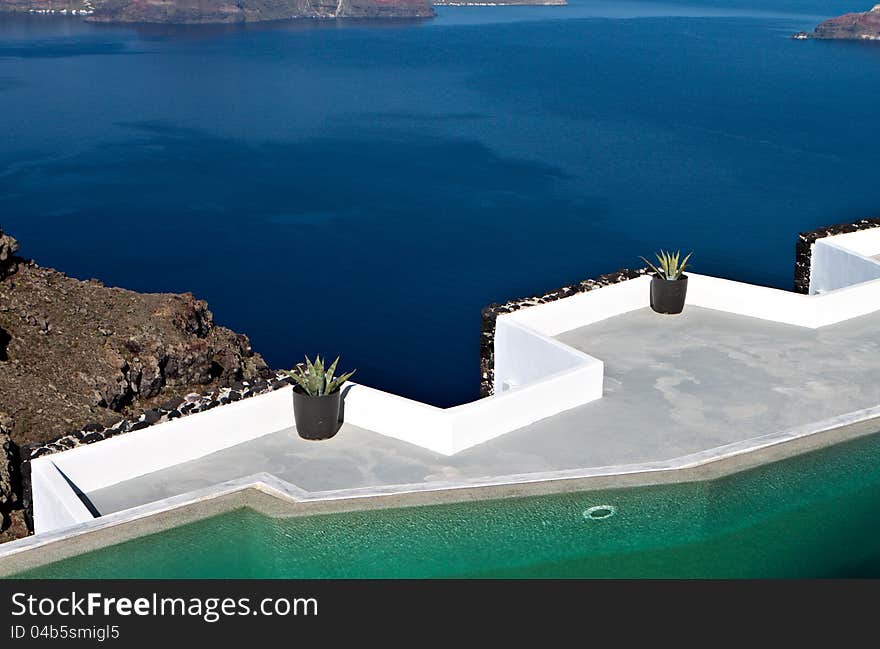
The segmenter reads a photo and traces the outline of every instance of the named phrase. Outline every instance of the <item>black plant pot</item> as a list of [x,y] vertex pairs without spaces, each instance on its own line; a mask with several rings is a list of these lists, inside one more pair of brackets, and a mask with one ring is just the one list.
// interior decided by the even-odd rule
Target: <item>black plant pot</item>
[[682,275],[678,280],[668,280],[657,275],[653,275],[650,292],[651,302],[651,307],[655,312],[663,314],[677,314],[681,313],[684,307],[688,283],[688,279],[686,275]]
[[332,394],[319,396],[310,396],[297,386],[293,390],[293,401],[295,420],[297,431],[300,437],[311,440],[320,440],[332,438],[342,426],[340,414],[341,394],[338,390]]

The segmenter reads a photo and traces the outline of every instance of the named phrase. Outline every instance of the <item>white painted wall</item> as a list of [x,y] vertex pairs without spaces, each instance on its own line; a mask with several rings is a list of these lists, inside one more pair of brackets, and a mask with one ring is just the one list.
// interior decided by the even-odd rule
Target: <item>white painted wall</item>
[[874,280],[811,297],[816,303],[817,311],[814,327],[821,327],[839,323],[857,317],[863,316],[880,310],[880,280]]
[[345,394],[345,422],[397,439],[418,445],[441,454],[448,455],[455,452],[452,437],[451,423],[446,410],[362,385],[352,384]]
[[545,335],[539,333],[518,322],[510,313],[497,317],[494,342],[495,362],[494,372],[495,378],[494,388],[495,394],[499,395],[511,388],[521,387],[567,370],[573,369],[596,360],[586,354]]
[[56,466],[53,461],[60,454],[36,459],[31,464],[31,470],[34,528],[36,534],[70,526],[94,519],[93,515],[85,506]]
[[880,278],[816,295],[805,295],[777,289],[746,284],[718,278],[691,274],[686,304],[782,323],[810,328],[817,328],[841,322],[880,310]]
[[[650,277],[642,277],[560,300],[527,308],[499,316],[496,322],[496,392],[500,389],[505,381],[515,381],[520,371],[532,379],[543,373],[537,369],[550,362],[540,339],[533,339],[530,345],[508,325],[517,324],[540,336],[552,336],[649,306]],[[845,287],[826,294],[811,296],[689,272],[687,304],[797,326],[813,328],[827,325],[878,310],[880,284],[869,283]],[[821,271],[823,261],[818,264]]]
[[510,389],[498,391],[491,397],[448,409],[441,409],[360,385],[353,385],[345,397],[345,419],[348,423],[446,455],[450,455],[561,412],[602,397],[603,365],[601,361],[508,319],[506,315],[500,317],[496,325],[496,376],[509,383]]
[[[564,332],[647,306],[649,302],[651,277],[644,276],[574,295],[570,297],[518,310],[512,313],[499,316],[498,321],[512,320],[546,336],[556,336]],[[498,361],[498,351],[496,347],[496,365]]]
[[[810,281],[809,290],[810,294],[822,294],[868,281],[880,279],[880,262],[868,256],[839,245],[838,237],[829,237],[815,242],[812,247]],[[850,237],[851,244],[859,243],[860,239],[852,239],[852,235],[869,234],[875,231],[869,230],[840,236]],[[870,251],[874,250],[873,246],[855,246]]]
[[170,421],[49,456],[63,473],[85,492],[93,491],[126,480],[200,457],[214,452],[290,426],[293,421],[292,395],[287,388]]
[[690,273],[686,304],[798,326],[811,327],[815,326],[816,316],[816,303],[808,296],[788,291],[754,285],[708,276]]
[[868,257],[872,257],[880,254],[880,227],[877,227],[845,234],[836,235],[819,239],[816,243],[828,244],[832,243],[836,246],[850,251],[856,254]]
[[598,359],[589,357],[587,361],[577,367],[548,376],[529,384],[474,402],[452,408],[447,411],[453,416],[453,449],[457,452],[567,410],[590,403],[602,397],[604,366]]

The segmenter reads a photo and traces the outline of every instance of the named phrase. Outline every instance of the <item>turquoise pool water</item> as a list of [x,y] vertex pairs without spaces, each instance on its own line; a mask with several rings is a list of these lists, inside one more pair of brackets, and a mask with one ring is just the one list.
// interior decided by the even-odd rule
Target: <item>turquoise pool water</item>
[[[246,508],[41,567],[19,576],[53,578],[258,578],[595,577],[706,577],[731,578],[880,577],[880,434],[709,482],[304,517],[274,520]],[[613,515],[597,521],[584,513],[599,505],[609,505]]]

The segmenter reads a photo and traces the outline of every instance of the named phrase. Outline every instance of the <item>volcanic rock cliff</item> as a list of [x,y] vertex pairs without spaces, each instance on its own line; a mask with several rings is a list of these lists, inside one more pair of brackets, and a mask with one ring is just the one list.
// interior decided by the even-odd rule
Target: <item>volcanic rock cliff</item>
[[188,294],[144,294],[105,286],[95,280],[81,281],[17,256],[18,242],[0,230],[0,519],[18,504],[16,480],[17,450],[22,444],[45,441],[92,423],[103,426],[175,398],[270,375],[265,361],[252,350],[247,337],[215,324],[207,303]]
[[0,0],[0,10],[46,13],[69,13],[86,16],[87,20],[95,22],[158,23],[193,24],[253,22],[297,18],[410,18],[431,17],[435,14],[430,0],[162,0]]
[[873,40],[880,40],[880,3],[869,11],[862,13],[851,13],[825,21],[815,28],[814,32],[810,34],[804,33],[796,34],[794,38]]

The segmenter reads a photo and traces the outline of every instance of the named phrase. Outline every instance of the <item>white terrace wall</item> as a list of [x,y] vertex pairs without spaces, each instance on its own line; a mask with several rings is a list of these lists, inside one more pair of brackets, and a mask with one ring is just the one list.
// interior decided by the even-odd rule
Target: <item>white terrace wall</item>
[[292,399],[289,388],[261,395],[186,417],[181,418],[31,461],[34,467],[45,461],[54,462],[60,470],[84,492],[92,491],[203,456],[289,426],[293,420]]
[[[345,392],[345,421],[354,425],[448,455],[602,397],[603,367],[601,360],[565,346],[552,336],[649,305],[650,277],[641,277],[497,317],[495,338],[496,396],[445,410],[353,383]],[[187,461],[293,425],[293,413],[290,387],[38,459],[31,462],[35,527],[37,532],[65,527],[91,517],[64,476],[85,493]],[[806,295],[690,273],[688,299],[690,305],[811,328],[819,327],[880,310],[880,279],[871,278],[873,260],[866,258],[880,250],[880,229],[830,237],[815,244],[813,275],[832,286],[856,279],[863,281],[816,295]]]
[[514,316],[518,312],[497,317],[495,339],[495,394],[500,395],[512,389],[530,384],[556,374],[588,364],[601,362],[588,355],[545,335],[539,333],[520,323]]
[[[509,321],[518,323],[545,336],[553,336],[640,308],[648,306],[651,277],[644,276],[577,294],[560,300],[525,308],[498,317],[497,324]],[[499,348],[496,338],[496,373],[499,361],[497,354],[506,352],[506,348]],[[518,348],[516,353],[522,353]]]
[[600,398],[602,394],[603,366],[599,360],[518,324],[500,319],[496,336],[496,369],[496,374],[509,386],[504,391],[500,389],[491,397],[448,409],[442,409],[360,385],[354,385],[345,393],[345,421],[380,434],[418,445],[441,454],[450,455],[503,434],[523,427],[542,419]]
[[[514,323],[505,332],[512,344],[500,356],[503,366],[520,348],[532,350],[544,359],[533,368],[516,361],[508,363],[516,377],[516,387],[502,394],[447,410],[353,383],[346,386],[344,393],[345,422],[443,454],[449,455],[534,422],[601,397],[603,369],[601,361]],[[86,493],[203,456],[294,425],[291,390],[290,386],[241,401],[31,461],[35,530],[39,532],[57,529],[91,516],[63,476],[67,477],[81,491]]]
[[816,319],[816,304],[810,296],[772,288],[754,285],[691,273],[689,277],[687,304],[700,307],[803,327],[814,327]]
[[[518,341],[515,347],[508,343],[503,332],[499,343],[498,332],[504,330],[506,323],[516,323],[544,336],[553,336],[635,310],[649,307],[651,278],[645,276],[545,304],[527,308],[499,316],[496,325],[496,392],[502,389],[507,373],[516,374],[510,367],[514,362],[519,365],[540,364],[544,351],[539,340],[535,340],[533,346],[527,346]],[[689,273],[687,304],[710,309],[804,327],[815,327],[822,320],[817,313],[821,302],[811,296],[693,273]],[[515,352],[520,358],[512,360],[503,358]]]
[[816,302],[816,312],[815,327],[821,327],[840,323],[853,318],[863,316],[880,310],[880,280],[873,280],[811,297]]
[[89,492],[207,455],[214,452],[290,426],[294,420],[290,387],[254,397],[193,415],[32,460],[31,467],[35,533],[70,525],[72,518],[93,517],[68,483],[64,476],[82,492]]
[[868,257],[873,257],[880,254],[880,228],[873,228],[847,233],[830,236],[817,240],[817,243],[833,244],[838,247],[848,250],[856,254]]
[[446,414],[446,410],[362,385],[353,384],[346,390],[344,400],[344,416],[347,423],[396,439],[415,444],[441,454],[447,455],[455,452],[452,440],[451,423]]
[[[535,422],[602,398],[604,365],[600,360],[572,349],[570,354],[580,362],[568,368],[554,370],[548,363],[542,366],[547,373],[524,385],[519,384],[495,395],[446,410],[452,419],[453,445],[457,452]],[[567,364],[565,359],[557,358],[561,366]]]
[[816,328],[831,325],[880,310],[880,278],[816,295],[806,295],[775,289],[746,284],[705,276],[692,275],[687,298],[687,304],[803,327]]
[[70,485],[48,456],[33,464],[31,470],[34,528],[36,533],[67,527],[90,520],[94,518]]
[[[813,249],[811,294],[821,286],[832,287],[817,295],[807,295],[698,274],[690,273],[687,304],[796,326],[812,328],[825,326],[880,310],[880,261],[871,258],[880,254],[880,228],[826,237],[817,241]],[[553,336],[649,305],[650,277],[645,276],[576,295],[561,300],[526,308],[497,317],[495,347],[495,391],[500,392],[506,383],[515,383],[518,367],[542,364],[543,352],[539,339],[528,345],[517,339],[514,344],[505,338],[505,323],[516,323],[544,336]]]
[[[872,235],[880,235],[880,229],[876,229],[844,235],[839,235],[818,240],[813,245],[811,259],[810,294],[821,294],[880,278],[880,261],[872,258],[880,247],[880,238]],[[870,239],[877,238],[877,248],[861,240],[865,238]],[[845,246],[847,237],[855,249]],[[861,235],[858,239],[852,235]],[[857,252],[866,249],[866,253]]]

